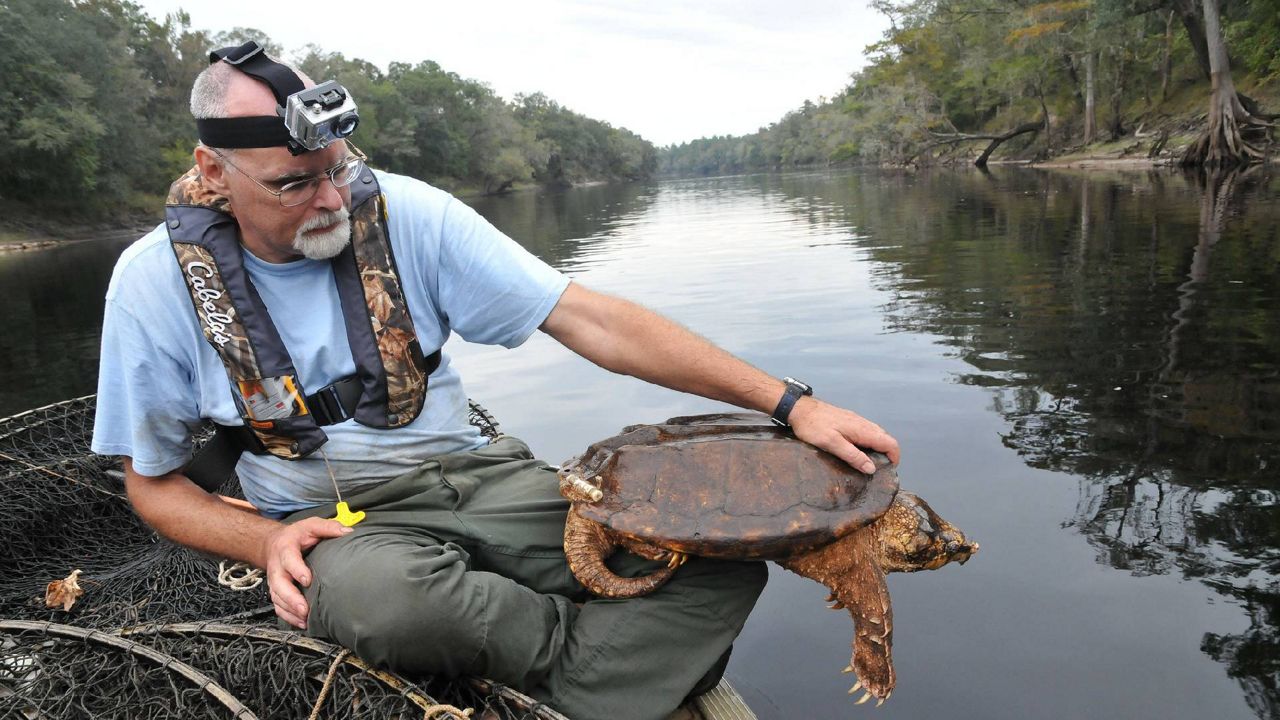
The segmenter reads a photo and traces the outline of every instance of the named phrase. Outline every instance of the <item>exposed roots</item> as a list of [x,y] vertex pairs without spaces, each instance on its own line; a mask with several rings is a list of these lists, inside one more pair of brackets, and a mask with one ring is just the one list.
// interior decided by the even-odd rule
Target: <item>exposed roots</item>
[[1184,151],[1181,164],[1192,166],[1228,167],[1259,162],[1266,158],[1266,152],[1245,138],[1246,134],[1259,135],[1266,141],[1274,124],[1247,111],[1233,93],[1228,99],[1215,98],[1205,132]]

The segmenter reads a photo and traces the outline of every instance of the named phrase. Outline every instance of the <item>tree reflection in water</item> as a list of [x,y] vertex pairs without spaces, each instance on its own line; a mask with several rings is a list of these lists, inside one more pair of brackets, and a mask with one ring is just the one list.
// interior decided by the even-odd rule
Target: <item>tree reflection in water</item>
[[[1212,292],[1212,264],[1240,186],[1249,184],[1250,177],[1238,172],[1194,177],[1201,194],[1199,229],[1167,326],[1156,367],[1136,373],[1132,389],[1113,385],[1112,393],[1126,392],[1138,412],[1120,414],[1101,398],[1078,394],[1030,397],[1022,387],[1005,413],[1013,427],[1003,440],[1035,466],[1072,471],[1081,476],[1076,512],[1069,524],[1081,531],[1098,551],[1100,561],[1138,575],[1179,572],[1236,599],[1249,615],[1250,629],[1238,635],[1205,634],[1201,647],[1241,683],[1249,706],[1261,717],[1276,717],[1280,708],[1280,627],[1273,612],[1280,603],[1280,528],[1274,476],[1266,470],[1277,467],[1276,366],[1247,355],[1233,338],[1270,332],[1270,351],[1275,352],[1275,319],[1264,317],[1260,327],[1248,322],[1248,309],[1222,306]],[[1089,241],[1088,182],[1082,183],[1081,253]],[[1103,363],[1129,355],[1119,348],[1095,348]],[[1232,273],[1232,258],[1222,258],[1224,275]],[[1232,332],[1215,334],[1225,324]]]
[[839,219],[872,235],[857,242],[883,264],[881,282],[896,298],[886,309],[891,329],[936,334],[974,370],[957,380],[992,389],[992,408],[1009,423],[1002,441],[1033,467],[1071,473],[1080,478],[1077,508],[1063,526],[1076,528],[1098,552],[1098,561],[1136,575],[1179,573],[1233,599],[1249,615],[1250,629],[1235,635],[1204,634],[1201,648],[1240,683],[1250,707],[1261,717],[1280,717],[1280,459],[1280,215],[1271,171],[1257,167],[1245,173],[1110,175],[999,171],[938,179],[912,176],[849,188],[857,204],[784,184],[783,193],[844,215]]

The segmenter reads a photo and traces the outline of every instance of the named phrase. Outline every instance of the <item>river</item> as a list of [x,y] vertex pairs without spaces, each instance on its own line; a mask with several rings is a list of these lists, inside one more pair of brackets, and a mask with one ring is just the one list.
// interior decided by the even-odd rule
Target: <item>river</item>
[[[472,204],[499,227],[581,284],[647,304],[775,375],[793,375],[815,386],[818,396],[865,414],[897,435],[903,448],[902,482],[983,546],[968,565],[891,578],[899,688],[875,717],[1022,718],[1032,717],[1243,718],[1280,716],[1280,206],[1280,182],[1272,171],[1204,179],[1168,171],[1052,172],[1000,167],[988,172],[824,172],[677,180],[479,199]],[[724,407],[604,372],[538,334],[515,352],[452,341],[448,345],[472,395],[550,462],[562,461],[623,426]],[[0,256],[0,415],[94,391],[102,297],[121,241],[101,241]],[[728,675],[762,718],[851,717],[873,713],[845,696],[851,624],[846,614],[824,609],[825,588],[774,567],[769,586],[736,647]]]

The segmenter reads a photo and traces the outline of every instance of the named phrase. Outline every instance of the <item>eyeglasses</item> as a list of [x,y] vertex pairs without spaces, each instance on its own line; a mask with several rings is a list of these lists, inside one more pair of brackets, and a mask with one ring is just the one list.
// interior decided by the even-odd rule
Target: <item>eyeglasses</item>
[[316,195],[323,180],[327,177],[337,189],[350,185],[359,177],[364,168],[367,157],[357,148],[350,146],[352,154],[337,164],[319,174],[286,183],[277,190],[272,189],[249,173],[240,168],[221,152],[211,148],[215,154],[251,180],[264,191],[275,196],[282,207],[294,207],[308,202]]

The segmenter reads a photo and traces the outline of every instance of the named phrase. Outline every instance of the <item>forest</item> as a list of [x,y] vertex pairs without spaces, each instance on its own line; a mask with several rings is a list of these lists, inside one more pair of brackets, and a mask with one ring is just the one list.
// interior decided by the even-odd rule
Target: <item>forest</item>
[[1272,0],[1056,0],[1048,3],[1013,0],[873,0],[872,5],[891,22],[882,40],[868,48],[869,63],[832,97],[808,102],[750,136],[706,138],[662,149],[659,169],[666,174],[701,175],[846,164],[917,165],[960,158],[982,164],[998,149],[1020,159],[1041,160],[1092,150],[1113,156],[1161,158],[1192,165],[1237,165],[1262,160],[1274,138],[1274,124],[1280,110],[1280,4]]
[[414,64],[393,62],[385,71],[371,63],[311,45],[291,57],[259,31],[239,27],[215,32],[194,29],[185,13],[155,20],[134,4],[117,0],[2,0],[0,12],[0,210],[8,218],[69,213],[80,218],[121,218],[156,209],[171,180],[190,166],[196,131],[188,110],[190,84],[215,48],[258,39],[274,57],[294,64],[315,79],[337,79],[348,87],[360,108],[361,126],[352,139],[380,169],[411,175],[456,192],[499,193],[525,182],[562,187],[596,180],[631,180],[649,177],[657,167],[655,146],[628,130],[578,114],[538,92],[504,100],[482,81],[464,78],[427,59]]

